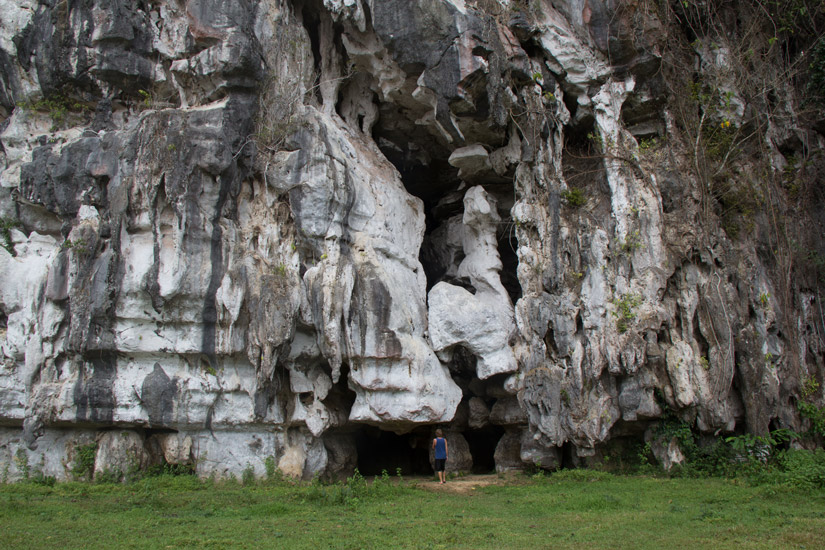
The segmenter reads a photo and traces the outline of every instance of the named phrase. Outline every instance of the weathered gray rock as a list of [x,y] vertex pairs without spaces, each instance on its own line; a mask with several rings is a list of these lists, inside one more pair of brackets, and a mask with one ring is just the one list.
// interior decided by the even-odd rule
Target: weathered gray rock
[[520,444],[520,459],[523,464],[531,464],[536,467],[546,470],[554,470],[560,468],[562,464],[562,450],[558,447],[548,447],[539,443],[535,437],[527,431],[524,431],[521,437]]
[[475,292],[447,283],[439,283],[429,292],[430,338],[435,350],[441,353],[458,344],[467,347],[477,358],[476,370],[478,378],[485,379],[496,374],[514,372],[517,366],[509,344],[511,335],[515,328],[512,305],[499,277],[501,262],[496,248],[495,223],[499,220],[495,202],[481,187],[473,187],[465,193],[463,223],[463,247],[465,256],[458,269],[457,276],[467,278]]
[[485,427],[488,423],[490,415],[490,411],[484,401],[479,397],[472,397],[469,401],[469,407],[468,424],[470,428],[477,429]]
[[94,467],[94,473],[95,479],[104,476],[117,481],[125,475],[143,470],[149,465],[149,456],[145,448],[143,438],[138,434],[132,431],[106,431],[98,439]]
[[511,425],[526,424],[527,420],[527,415],[525,414],[518,401],[515,397],[508,396],[508,397],[496,400],[490,412],[489,419],[492,424],[501,425]]
[[507,431],[497,444],[494,455],[497,473],[503,472],[511,470],[521,470],[524,466],[521,456],[521,434],[516,431]]
[[[497,470],[559,467],[564,445],[573,464],[595,461],[613,438],[648,435],[664,415],[674,415],[705,436],[806,427],[796,407],[806,380],[822,380],[821,274],[823,205],[808,175],[821,172],[821,128],[798,115],[801,94],[777,57],[759,69],[776,83],[768,93],[746,84],[748,66],[735,73],[735,36],[686,37],[666,14],[637,2],[555,0],[551,2],[362,0],[133,3],[116,0],[0,2],[0,351],[0,466],[17,480],[20,459],[59,479],[69,478],[79,447],[98,442],[96,471],[127,474],[157,463],[192,465],[200,476],[266,475],[267,463],[296,478],[344,477],[356,469],[362,424],[377,426],[412,444],[436,423],[450,435],[451,470],[472,470],[468,430],[501,434],[494,456]],[[698,109],[681,106],[680,75],[688,72],[722,95]],[[699,150],[691,128],[718,127],[740,145],[721,155]],[[671,441],[650,443],[666,468],[682,459]],[[725,7],[739,22],[761,17],[742,3]],[[764,151],[753,153],[740,138],[755,128]],[[808,51],[812,38],[799,34],[791,50]]]

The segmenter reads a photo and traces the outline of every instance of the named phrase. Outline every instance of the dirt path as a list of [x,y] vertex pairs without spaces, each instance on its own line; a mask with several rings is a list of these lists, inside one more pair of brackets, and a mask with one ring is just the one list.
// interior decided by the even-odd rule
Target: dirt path
[[487,486],[513,484],[515,477],[519,476],[520,472],[508,472],[503,474],[469,475],[449,479],[445,484],[441,484],[434,478],[424,478],[416,479],[416,485],[423,489],[441,493],[465,494],[469,494],[478,488]]

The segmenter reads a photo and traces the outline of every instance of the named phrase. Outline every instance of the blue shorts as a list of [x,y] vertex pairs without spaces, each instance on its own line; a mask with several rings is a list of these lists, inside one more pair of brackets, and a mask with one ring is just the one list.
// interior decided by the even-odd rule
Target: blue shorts
[[445,471],[446,459],[435,459],[435,471],[439,472],[440,471]]

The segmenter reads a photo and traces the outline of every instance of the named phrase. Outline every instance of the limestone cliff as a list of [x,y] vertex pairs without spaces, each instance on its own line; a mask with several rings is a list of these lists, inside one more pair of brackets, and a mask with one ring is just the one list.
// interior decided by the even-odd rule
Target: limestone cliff
[[700,434],[805,430],[796,403],[824,382],[823,93],[808,83],[825,77],[824,9],[802,12],[757,0],[719,3],[654,0],[0,0],[0,462],[13,480],[30,463],[59,478],[72,477],[82,449],[96,448],[95,471],[125,473],[159,464],[191,465],[201,476],[262,475],[269,464],[289,476],[428,470],[430,431],[440,425],[451,442],[451,469],[496,470],[581,463],[655,436],[658,422],[679,417]]

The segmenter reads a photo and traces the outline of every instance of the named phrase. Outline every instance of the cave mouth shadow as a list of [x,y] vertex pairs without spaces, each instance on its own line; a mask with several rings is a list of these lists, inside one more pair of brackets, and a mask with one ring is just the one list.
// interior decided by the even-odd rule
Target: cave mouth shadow
[[362,426],[353,434],[358,457],[357,464],[358,471],[364,476],[373,476],[380,475],[385,471],[390,475],[396,475],[399,471],[403,475],[432,475],[433,471],[429,459],[429,447],[435,429],[429,426],[417,428],[408,433],[401,435],[372,426]]
[[[362,476],[379,476],[385,472],[392,477],[400,473],[404,476],[430,476],[435,473],[430,462],[430,451],[435,432],[435,426],[423,426],[401,435],[372,426],[361,426],[353,434],[357,455],[357,469]],[[499,426],[487,426],[481,429],[468,429],[459,432],[466,440],[473,461],[470,474],[489,474],[495,472],[495,450],[505,430]],[[450,429],[448,424],[444,428],[448,433]]]
[[499,442],[504,434],[504,429],[499,426],[490,425],[480,429],[472,429],[461,432],[467,442],[473,462],[471,472],[473,474],[488,474],[495,473],[496,469],[495,458],[495,451]]

